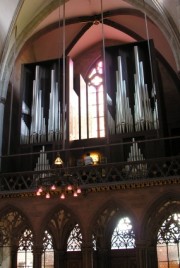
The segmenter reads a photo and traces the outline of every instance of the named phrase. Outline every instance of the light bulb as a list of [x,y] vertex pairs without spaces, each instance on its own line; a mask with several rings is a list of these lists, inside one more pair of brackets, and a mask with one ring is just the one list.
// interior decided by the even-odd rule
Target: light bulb
[[50,194],[48,193],[46,193],[46,197],[45,195],[46,199],[48,199],[50,198]]
[[56,190],[56,186],[54,185],[52,185],[51,188],[51,190]]
[[43,191],[42,187],[41,186],[38,190],[39,193],[42,193]]
[[38,190],[36,193],[37,196],[40,196],[41,194],[42,193]]
[[65,199],[65,194],[63,192],[60,196],[60,199]]
[[70,191],[73,189],[72,185],[68,185],[67,190]]
[[77,188],[77,193],[80,194],[82,193],[80,192],[82,192],[80,187]]
[[73,193],[74,198],[75,197],[79,196],[78,195],[76,191]]

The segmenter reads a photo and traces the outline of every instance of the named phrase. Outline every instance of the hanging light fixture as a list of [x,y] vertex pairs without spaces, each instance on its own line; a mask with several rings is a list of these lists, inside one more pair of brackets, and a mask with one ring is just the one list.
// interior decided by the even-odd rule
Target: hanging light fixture
[[76,182],[70,181],[69,178],[72,177],[69,173],[68,176],[65,174],[61,176],[63,177],[56,178],[50,177],[47,179],[43,180],[36,193],[37,196],[41,196],[47,198],[45,199],[49,199],[53,196],[57,196],[58,195],[60,199],[64,199],[67,197],[65,196],[71,195],[74,197],[78,197],[82,192],[81,188],[77,183],[78,178],[74,179]]
[[55,165],[58,166],[63,165],[63,161],[60,156],[59,154],[58,154],[54,162]]
[[78,177],[73,177],[73,175],[69,173],[67,167],[65,170],[62,166],[63,162],[59,155],[58,155],[55,160],[54,162],[57,168],[55,169],[54,174],[48,174],[47,178],[44,173],[41,179],[42,180],[38,180],[39,184],[39,186],[36,193],[37,196],[41,196],[47,198],[45,199],[50,199],[52,195],[53,196],[57,196],[58,195],[61,199],[65,199],[67,195],[72,195],[73,197],[77,197],[81,194],[82,190],[78,184]]

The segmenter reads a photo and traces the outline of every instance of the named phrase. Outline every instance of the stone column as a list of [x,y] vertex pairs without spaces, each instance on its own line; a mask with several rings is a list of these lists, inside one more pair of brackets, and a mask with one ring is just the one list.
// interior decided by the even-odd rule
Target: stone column
[[16,268],[17,266],[17,258],[18,246],[12,246],[11,251],[11,268]]
[[83,268],[93,268],[93,247],[92,243],[88,244],[87,244],[82,247],[82,261],[83,265],[82,263]]
[[157,252],[156,245],[152,246],[149,246],[147,249],[147,268],[158,268],[158,263]]
[[156,250],[156,246],[151,246],[145,241],[136,241],[136,251],[137,267],[140,268],[156,268],[158,267],[158,263]]
[[38,246],[34,246],[33,249],[33,268],[41,268],[41,260],[42,256],[43,248]]
[[54,267],[57,268],[55,267],[59,268],[57,267],[65,268],[66,266],[65,257],[66,259],[66,251],[62,250],[54,249]]
[[109,255],[110,255],[110,251],[106,248],[101,249],[103,248],[99,249],[97,252],[97,267],[100,268],[106,268],[110,267],[109,260],[111,259]]
[[136,253],[137,267],[140,268],[145,268],[149,267],[147,265],[147,246],[145,241],[136,241]]

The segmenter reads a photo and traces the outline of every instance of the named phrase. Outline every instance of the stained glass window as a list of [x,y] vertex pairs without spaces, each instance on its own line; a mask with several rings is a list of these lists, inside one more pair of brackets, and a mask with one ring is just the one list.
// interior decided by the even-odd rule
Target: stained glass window
[[67,242],[67,251],[81,251],[82,237],[82,235],[78,224],[76,224],[74,228],[71,232]]
[[179,268],[180,266],[180,214],[175,213],[171,215],[163,222],[157,236],[157,246],[158,264],[158,268]]
[[125,218],[120,219],[118,223],[113,232],[111,240],[111,249],[121,249],[134,248],[135,246],[135,235],[133,229],[133,227],[129,218],[127,217],[123,217]]
[[25,267],[32,268],[33,266],[33,255],[32,251],[33,245],[33,236],[31,230],[26,229],[21,237],[19,241],[19,247],[17,255],[17,268]]

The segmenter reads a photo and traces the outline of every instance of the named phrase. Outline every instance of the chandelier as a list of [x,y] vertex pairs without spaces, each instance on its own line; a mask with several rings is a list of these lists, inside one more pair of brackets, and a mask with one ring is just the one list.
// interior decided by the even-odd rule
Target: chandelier
[[65,199],[67,195],[71,195],[74,197],[78,197],[82,192],[81,188],[78,183],[78,178],[73,176],[72,174],[68,173],[68,170],[63,168],[63,162],[59,154],[58,154],[54,162],[55,167],[57,167],[52,171],[54,172],[43,173],[39,175],[36,181],[38,181],[38,185],[36,193],[37,196],[42,196],[48,199],[55,195],[56,197],[58,194],[60,199]]

